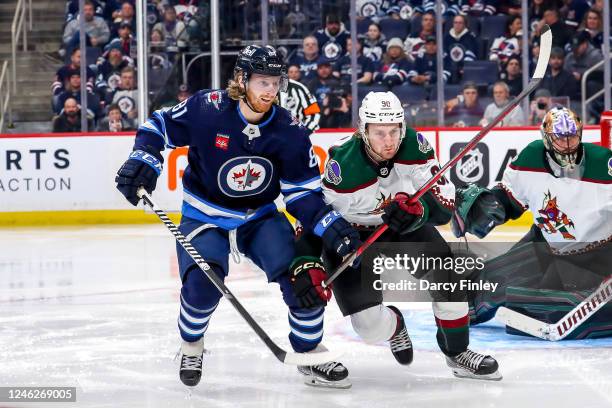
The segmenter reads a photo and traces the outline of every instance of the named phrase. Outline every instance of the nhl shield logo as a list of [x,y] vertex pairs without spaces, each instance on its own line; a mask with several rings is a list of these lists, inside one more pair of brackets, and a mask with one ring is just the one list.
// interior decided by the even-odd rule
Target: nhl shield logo
[[460,180],[467,184],[474,183],[478,181],[482,176],[484,171],[483,160],[483,154],[478,148],[474,148],[465,155],[462,161],[458,164],[457,169],[457,175]]
[[[475,183],[481,186],[488,186],[490,177],[490,155],[488,146],[484,143],[479,143],[474,149],[470,151],[458,162],[456,167],[452,168],[450,174],[450,179],[453,184],[457,186],[463,186],[467,184]],[[468,144],[463,142],[460,142],[451,144],[450,151],[450,158],[455,156]]]
[[229,160],[222,165],[218,174],[218,186],[222,192],[231,197],[242,197],[255,195],[264,191],[270,183],[273,172],[273,167],[271,162],[266,158],[254,156],[250,157],[244,156],[240,156]]

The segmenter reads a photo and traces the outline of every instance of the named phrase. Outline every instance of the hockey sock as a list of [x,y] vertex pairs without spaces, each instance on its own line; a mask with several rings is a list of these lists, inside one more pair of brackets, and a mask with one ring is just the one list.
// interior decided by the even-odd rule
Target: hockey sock
[[314,349],[319,344],[322,339],[323,335],[324,308],[309,309],[290,308],[288,315],[289,324],[291,329],[289,336],[289,340],[293,348],[297,352],[306,352]]

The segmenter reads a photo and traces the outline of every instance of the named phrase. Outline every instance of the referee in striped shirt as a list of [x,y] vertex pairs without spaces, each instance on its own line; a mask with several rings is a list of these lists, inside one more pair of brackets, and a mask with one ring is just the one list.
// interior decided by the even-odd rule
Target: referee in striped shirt
[[311,93],[306,86],[299,82],[300,75],[299,66],[295,65],[290,65],[288,69],[288,75],[289,79],[287,92],[280,94],[280,106],[288,110],[306,127],[312,132],[316,131],[319,127],[319,123],[321,115],[319,106],[316,99]]

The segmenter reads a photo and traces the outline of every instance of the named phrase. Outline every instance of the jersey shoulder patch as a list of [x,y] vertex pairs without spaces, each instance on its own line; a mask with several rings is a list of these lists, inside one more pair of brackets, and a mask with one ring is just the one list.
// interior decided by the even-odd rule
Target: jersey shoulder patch
[[582,180],[598,182],[612,183],[612,151],[604,147],[589,143],[583,143],[584,150],[585,170]]
[[198,91],[194,96],[197,96],[201,104],[201,106],[205,108],[207,112],[215,113],[225,111],[231,104],[231,100],[228,95],[227,91],[221,90],[213,90],[207,89]]
[[516,170],[526,169],[524,170],[541,170],[546,171],[545,158],[545,148],[543,140],[537,140],[528,144],[511,163],[510,167]]
[[339,146],[333,146],[329,151],[329,159],[326,164],[324,172],[324,178],[323,182],[325,186],[333,190],[346,193],[356,191],[374,183],[377,179],[377,174],[367,162],[367,159],[361,149],[361,139],[352,137]]
[[395,159],[395,163],[406,164],[423,164],[427,161],[435,158],[435,151],[426,138],[422,134],[411,128],[407,128],[404,139],[403,139]]

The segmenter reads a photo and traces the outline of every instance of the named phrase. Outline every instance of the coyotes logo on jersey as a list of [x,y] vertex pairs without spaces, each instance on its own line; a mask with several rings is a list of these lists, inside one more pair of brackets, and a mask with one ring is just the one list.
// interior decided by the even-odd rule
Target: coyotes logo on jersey
[[376,197],[376,203],[377,201],[376,207],[372,210],[367,213],[370,214],[382,214],[384,210],[385,207],[390,204],[393,199],[390,193],[387,197],[383,192],[380,192],[378,197]]
[[575,228],[573,221],[563,212],[557,207],[557,197],[552,197],[552,196],[549,190],[545,195],[542,208],[538,212],[541,216],[536,218],[538,228],[549,234],[561,233],[564,239],[569,240],[576,240],[575,236],[569,233],[568,228]]

